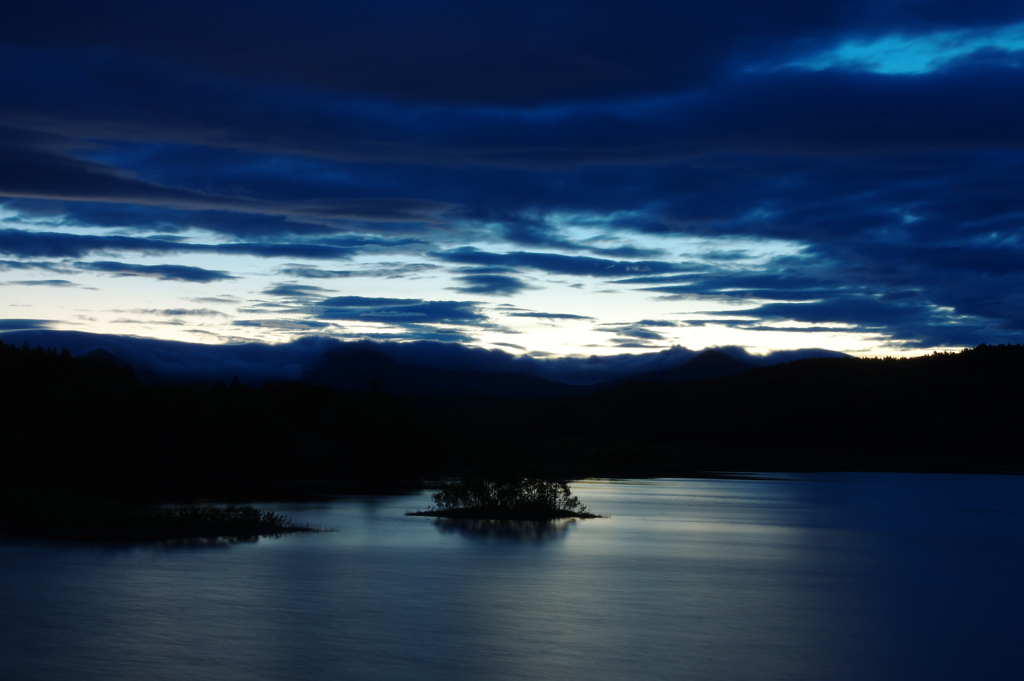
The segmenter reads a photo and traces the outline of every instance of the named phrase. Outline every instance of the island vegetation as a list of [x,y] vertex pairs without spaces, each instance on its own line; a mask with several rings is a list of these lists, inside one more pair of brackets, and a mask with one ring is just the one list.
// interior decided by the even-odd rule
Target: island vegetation
[[475,477],[443,483],[432,495],[433,507],[425,511],[413,512],[406,515],[461,519],[486,520],[552,520],[566,518],[583,519],[601,517],[590,512],[570,490],[566,481],[556,481],[537,478],[515,476],[498,479]]
[[307,525],[294,525],[289,517],[249,505],[216,506],[212,505],[171,507],[135,501],[113,499],[91,494],[79,494],[53,489],[16,488],[0,491],[0,531],[1,535],[116,543],[215,540],[236,541],[278,536],[298,532],[318,532],[323,530]]

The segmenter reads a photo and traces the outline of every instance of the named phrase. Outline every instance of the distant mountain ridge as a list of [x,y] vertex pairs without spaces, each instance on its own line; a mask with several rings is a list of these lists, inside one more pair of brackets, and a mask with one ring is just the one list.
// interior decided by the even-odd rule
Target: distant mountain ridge
[[557,382],[521,373],[497,372],[485,372],[468,369],[445,369],[403,365],[382,353],[360,348],[356,349],[339,348],[325,353],[321,360],[303,374],[303,380],[313,384],[326,384],[340,391],[378,391],[391,394],[419,396],[482,396],[516,398],[565,397],[587,393],[587,388]]
[[[570,434],[594,442],[624,441],[635,447],[715,448],[726,447],[785,451],[802,449],[911,452],[958,451],[1019,451],[1022,447],[1017,425],[1024,402],[1024,346],[982,346],[955,353],[940,353],[912,358],[814,358],[770,366],[715,381],[688,381],[675,384],[631,383],[576,400],[570,410],[552,417],[540,412],[531,428],[542,434],[551,431],[551,419],[571,426]],[[1015,470],[1021,465],[1015,455],[990,459]],[[881,466],[915,468],[914,461],[899,457]],[[525,439],[530,429],[519,426],[516,432]]]
[[376,390],[399,395],[426,396],[481,396],[528,399],[577,396],[589,394],[629,383],[677,383],[733,376],[753,369],[757,366],[715,350],[706,350],[695,357],[671,369],[642,373],[588,386],[572,385],[521,373],[503,372],[487,372],[469,369],[447,369],[409,366],[378,352],[362,348],[355,349],[339,348],[324,354],[320,361],[305,373],[302,379],[314,384],[323,383],[342,391]]
[[577,452],[578,460],[623,467],[623,476],[642,470],[663,472],[668,462],[688,470],[858,470],[999,472],[1024,470],[1024,443],[1019,434],[1019,417],[1024,407],[1024,346],[979,346],[973,349],[908,358],[811,358],[765,367],[713,380],[630,382],[540,408],[529,403],[469,404],[456,411],[440,400],[418,406],[427,419],[449,428],[472,429],[472,433],[505,435],[513,452],[551,451],[552,440]]
[[719,351],[711,349],[703,352],[691,360],[671,369],[641,373],[600,384],[601,388],[612,387],[629,383],[675,383],[733,376],[758,368],[755,364],[738,359]]
[[[69,351],[0,343],[0,424],[7,436],[8,473],[36,476],[137,475],[154,484],[175,475],[292,480],[435,480],[494,460],[555,467],[572,476],[670,476],[695,471],[864,470],[994,472],[1024,470],[1024,450],[1018,424],[1024,405],[1024,346],[979,346],[970,350],[902,359],[815,358],[762,367],[725,377],[712,374],[744,369],[714,350],[663,372],[646,372],[654,379],[712,376],[709,380],[633,381],[614,386],[571,386],[523,375],[453,367],[416,367],[354,343],[341,351],[321,353],[321,377],[341,381],[344,392],[306,382],[266,382],[258,386],[220,380],[149,386],[107,350],[75,356]],[[561,394],[553,400],[508,399]]]
[[581,357],[537,358],[450,343],[426,341],[405,342],[343,341],[324,336],[308,336],[283,344],[248,343],[215,345],[70,331],[38,330],[1,332],[0,339],[9,343],[68,349],[76,356],[91,355],[130,365],[139,381],[146,383],[169,383],[230,381],[234,376],[247,385],[300,380],[328,384],[345,391],[365,391],[375,379],[380,390],[397,394],[478,395],[525,398],[583,395],[627,383],[646,382],[673,383],[729,376],[754,367],[811,357],[844,357],[842,353],[818,349],[779,351],[764,356],[750,355],[740,347],[722,347],[700,353],[676,346],[652,353]]

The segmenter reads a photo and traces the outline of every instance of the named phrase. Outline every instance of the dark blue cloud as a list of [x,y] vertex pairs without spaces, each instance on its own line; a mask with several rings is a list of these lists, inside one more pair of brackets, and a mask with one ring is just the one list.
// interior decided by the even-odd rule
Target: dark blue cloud
[[69,274],[75,271],[61,264],[41,261],[22,261],[0,260],[0,271],[36,269],[63,274]]
[[631,284],[660,284],[664,285],[673,284],[682,284],[687,285],[692,282],[699,280],[706,274],[700,271],[696,271],[687,274],[667,275],[668,276],[657,275],[649,276],[631,277],[624,279],[617,279],[612,283]]
[[61,287],[74,287],[79,285],[69,280],[57,279],[48,279],[46,280],[21,280],[5,282],[7,284],[13,285],[36,286]]
[[[1024,19],[1024,6],[1010,1],[824,0],[725,0],[719,3],[617,2],[434,3],[428,12],[413,2],[374,4],[310,2],[289,13],[261,0],[247,5],[244,23],[229,3],[132,3],[113,0],[94,13],[60,2],[6,4],[0,14],[0,194],[12,216],[0,232],[0,251],[18,258],[114,257],[110,253],[245,255],[295,260],[348,258],[391,250],[421,259],[425,250],[440,264],[318,268],[299,261],[278,272],[295,278],[401,277],[447,267],[471,295],[515,295],[526,286],[516,275],[528,269],[561,276],[607,278],[666,297],[720,296],[794,304],[760,308],[755,318],[780,323],[786,310],[847,323],[887,338],[953,338],[1024,330],[1020,177],[1024,174],[1024,74],[1020,51],[983,46],[922,73],[894,74],[848,62],[807,68],[808,61],[847,42],[897,36],[908,42],[949,30],[983,36]],[[750,264],[748,245],[766,239],[786,240],[802,256]],[[695,236],[718,242],[694,255],[672,238]],[[235,243],[197,243],[193,229],[229,236]],[[107,228],[103,236],[58,231],[70,227]],[[0,269],[59,268],[26,260]],[[486,249],[450,248],[468,242]]]
[[[371,267],[355,270],[327,270],[308,265],[291,265],[279,268],[278,273],[289,277],[319,279],[359,277],[370,277],[395,279],[421,276],[442,269],[439,265],[428,263],[399,263],[376,263]],[[405,244],[387,244],[389,245],[400,246]]]
[[135,313],[151,314],[172,317],[188,316],[211,317],[223,317],[227,316],[225,313],[215,310],[207,308],[169,308],[167,309],[143,309],[131,310]]
[[[770,303],[739,312],[708,312],[709,315],[722,315],[717,324],[752,330],[775,330],[781,327],[776,323],[769,325],[761,322],[801,322],[819,325],[822,332],[850,331],[885,334],[909,348],[924,348],[938,346],[972,346],[987,342],[1012,342],[1020,333],[980,323],[977,319],[954,319],[949,313],[918,297],[905,300],[896,300],[870,296],[855,296],[839,294],[828,299],[805,303]],[[815,330],[804,327],[793,327],[807,333]],[[743,315],[748,318],[734,319],[735,315]]]
[[[789,52],[793,41],[805,49],[826,45],[848,35],[862,38],[886,32],[920,33],[954,27],[982,27],[1023,18],[1018,4],[1006,1],[969,3],[866,0],[854,4],[816,0],[781,0],[770,5],[752,0],[725,0],[711,5],[638,0],[628,3],[598,0],[586,4],[524,0],[513,7],[498,3],[434,2],[428,12],[415,2],[391,2],[379,5],[309,2],[287,13],[271,2],[248,2],[243,24],[233,4],[184,0],[173,3],[108,2],[102,12],[86,13],[73,3],[49,2],[8,6],[0,14],[0,39],[37,48],[77,48],[86,55],[131,54],[143,63],[182,63],[208,72],[343,92],[360,92],[401,100],[422,99],[521,105],[553,100],[566,101],[662,92],[701,83],[738,59]],[[134,85],[146,85],[145,77],[133,77],[133,63],[125,58],[113,74]]]
[[235,304],[239,302],[239,299],[230,295],[223,295],[219,296],[206,296],[193,298],[189,299],[194,302],[211,304]]
[[76,267],[83,270],[113,274],[117,276],[138,276],[149,277],[167,281],[183,281],[199,283],[207,283],[238,278],[225,272],[190,266],[174,265],[144,265],[123,263],[112,261],[97,261],[95,262],[75,262]]
[[[190,160],[163,146],[144,154],[131,147],[90,155],[103,161],[84,161],[60,150],[75,147],[75,140],[12,127],[5,147],[10,173],[0,172],[0,190],[11,196],[92,201],[132,200],[149,206],[196,211],[232,211],[304,221],[330,219],[417,224],[435,222],[464,203],[465,193],[454,186],[430,187],[444,176],[430,178],[421,170],[380,166],[380,162],[448,167],[546,169],[658,162],[701,162],[708,154],[796,154],[818,158],[824,155],[998,149],[1020,145],[1018,92],[1024,77],[1014,65],[965,64],[921,77],[793,69],[720,76],[699,91],[675,91],[669,96],[596,105],[592,102],[529,110],[461,107],[403,107],[289,93],[275,105],[248,92],[237,102],[218,87],[208,95],[209,101],[186,116],[167,120],[166,110],[181,112],[159,101],[147,104],[139,92],[131,100],[141,111],[115,107],[127,99],[124,92],[80,93],[112,104],[96,117],[142,128],[135,137],[176,140],[196,148]],[[500,227],[513,242],[534,246],[562,243],[542,213],[477,201],[465,213]],[[233,158],[229,149],[218,152],[223,165],[256,168],[239,178],[224,170],[220,191],[203,191],[210,163],[199,151],[228,146],[210,132],[227,128],[233,131],[231,149],[245,149],[253,158]],[[66,102],[35,102],[39,114],[67,118],[68,106],[81,100],[69,92]],[[420,175],[433,196],[412,199],[398,193],[411,175]],[[113,171],[122,166],[146,168],[163,183],[124,178]],[[358,180],[322,158],[365,165]],[[479,177],[468,186],[498,188],[497,176]],[[88,127],[81,115],[60,128]],[[242,107],[254,113],[241,119],[227,115]],[[105,123],[75,133],[100,135]],[[62,84],[74,75],[57,73],[49,77]],[[235,185],[261,197],[231,193]],[[282,141],[280,130],[293,121],[291,133]],[[32,55],[10,55],[11,62],[31,60]],[[296,187],[296,170],[302,171],[303,184]],[[193,86],[180,97],[196,97]],[[555,190],[559,179],[546,178]]]
[[[793,301],[810,301],[834,295],[838,289],[851,290],[853,287],[828,286],[819,281],[812,286],[798,280],[788,281],[781,277],[770,275],[756,276],[714,277],[698,280],[691,284],[647,287],[641,290],[664,294],[668,298],[688,298],[696,296],[719,296],[744,299],[767,299]],[[758,281],[762,285],[758,287],[750,285]]]
[[354,273],[350,270],[326,270],[314,267],[298,265],[283,267],[278,270],[281,274],[292,277],[321,279],[332,278],[343,278],[353,276]]
[[[825,301],[806,303],[772,303],[766,304],[742,313],[753,315],[761,319],[776,319],[815,323],[830,323],[845,322],[872,329],[880,329],[889,324],[905,320],[909,317],[914,319],[929,318],[933,315],[933,311],[919,304],[909,303],[889,303],[865,296],[847,296],[839,295]],[[736,311],[727,313],[735,316]]]
[[477,338],[460,330],[447,327],[437,327],[426,325],[406,324],[399,331],[366,333],[335,334],[339,337],[363,340],[367,339],[382,342],[397,342],[402,345],[411,345],[415,342],[437,342],[452,345],[459,343],[466,344],[472,344],[478,342]]
[[318,319],[385,323],[396,326],[434,324],[489,326],[488,318],[478,310],[476,303],[456,301],[427,301],[415,299],[375,298],[352,296],[344,296],[325,299],[316,303]]
[[323,259],[333,259],[348,258],[358,250],[353,247],[341,247],[316,243],[234,243],[214,245],[201,245],[189,244],[183,250],[189,251],[210,252],[227,255],[249,255],[268,258],[281,257]]
[[474,274],[460,274],[455,278],[463,284],[453,289],[463,293],[489,295],[499,295],[506,296],[514,294],[532,287],[515,277],[498,274],[478,273]]
[[600,277],[619,277],[634,273],[660,273],[678,271],[685,268],[674,263],[659,261],[617,261],[586,256],[571,256],[555,254],[526,252],[516,252],[501,254],[481,251],[470,246],[450,250],[430,253],[432,257],[448,262],[508,268],[525,268],[539,270],[554,274],[576,275]]
[[373,307],[395,305],[400,306],[406,304],[419,304],[424,302],[420,300],[399,298],[386,298],[354,296],[339,296],[326,299],[319,302],[319,305],[330,307]]
[[[150,61],[178,61],[219,73],[296,82],[344,92],[360,91],[386,96],[522,104],[546,100],[648,92],[696,80],[715,70],[718,64],[760,22],[763,36],[786,36],[836,25],[841,15],[833,4],[805,0],[774,4],[770,13],[761,4],[734,0],[710,6],[694,6],[645,0],[632,3],[629,10],[615,2],[591,2],[586,11],[569,4],[528,1],[513,7],[495,4],[433,3],[428,13],[414,3],[389,3],[379,6],[305,2],[301,11],[280,12],[271,3],[248,3],[245,24],[239,24],[235,7],[225,3],[151,3],[143,9],[126,3],[109,3],[103,13],[82,13],[76,6],[50,2],[36,10],[27,4],[0,12],[0,39],[40,47],[113,47],[115,52],[142,54]],[[130,61],[120,65],[122,74],[132,74]]]
[[0,331],[14,331],[21,330],[44,329],[50,328],[59,322],[49,320],[27,319],[0,319]]
[[611,339],[611,343],[616,347],[620,349],[644,349],[661,347],[661,345],[657,343],[625,337],[617,337]]
[[510,312],[507,316],[516,317],[522,317],[555,320],[592,320],[592,317],[563,313],[524,312]]
[[[212,213],[228,211],[244,215],[256,215],[258,221],[276,215],[293,221],[320,223],[321,229],[292,229],[280,221],[275,222],[278,232],[328,232],[325,224],[343,223],[352,226],[368,222],[386,230],[389,224],[393,230],[408,231],[400,225],[407,222],[415,224],[440,222],[439,214],[454,207],[450,204],[429,199],[344,197],[324,198],[307,196],[299,199],[256,198],[245,194],[218,194],[202,190],[168,186],[139,179],[108,163],[83,159],[71,154],[71,150],[85,145],[66,136],[3,125],[3,113],[0,109],[0,197],[66,202],[129,204],[156,209],[166,216],[167,210]],[[162,225],[168,222],[155,215],[148,222]],[[207,219],[205,226],[217,226],[217,221]],[[256,229],[245,230],[251,235]]]
[[309,320],[236,320],[231,323],[236,326],[300,330],[322,330],[331,327],[331,324]]
[[329,290],[322,287],[309,285],[284,284],[280,284],[264,290],[263,293],[267,295],[300,298],[322,295]]
[[633,339],[644,341],[661,341],[665,340],[665,336],[658,332],[644,327],[643,324],[638,323],[636,324],[604,324],[596,327],[598,331],[613,333],[623,338],[614,340],[619,344],[626,342],[633,342]]
[[62,201],[39,199],[8,199],[2,202],[5,207],[22,215],[46,219],[50,224],[57,220],[62,226],[77,227],[102,227],[130,230],[134,232],[164,232],[159,238],[172,241],[172,234],[195,228],[240,238],[258,239],[276,235],[291,236],[330,235],[336,230],[328,225],[289,220],[284,215],[255,215],[222,210],[189,211],[125,203],[102,203],[86,201]]
[[320,259],[349,258],[356,248],[306,243],[258,243],[198,244],[149,238],[130,237],[113,235],[105,236],[84,235],[55,232],[40,232],[10,229],[0,229],[0,252],[23,257],[81,257],[95,252],[122,251],[157,253],[214,253],[226,255],[250,255],[260,257],[300,257]]
[[[397,247],[417,243],[416,238],[362,234],[338,235],[338,225],[326,219],[318,221],[301,221],[288,214],[268,215],[228,210],[183,210],[122,202],[66,201],[43,199],[8,198],[0,200],[1,205],[26,217],[44,219],[47,224],[74,227],[101,227],[145,233],[163,232],[150,237],[167,241],[179,238],[175,234],[191,229],[199,229],[240,239],[256,240],[277,239],[313,241],[320,245],[346,249],[366,247]],[[259,178],[269,192],[273,185],[290,174],[264,172]],[[195,174],[202,171],[202,166],[191,168],[191,177],[174,178],[181,184],[196,183]],[[112,162],[139,162],[134,154],[126,154],[126,158],[113,158]],[[386,223],[372,223],[392,231],[402,231]],[[365,223],[354,219],[345,221],[346,226],[351,227]],[[138,171],[153,175],[153,170],[133,165]],[[146,161],[162,164],[165,159],[157,157]],[[281,206],[281,213],[288,213],[288,206]],[[368,231],[374,228],[367,222]],[[295,217],[301,217],[296,210]],[[326,187],[322,191],[332,191]]]

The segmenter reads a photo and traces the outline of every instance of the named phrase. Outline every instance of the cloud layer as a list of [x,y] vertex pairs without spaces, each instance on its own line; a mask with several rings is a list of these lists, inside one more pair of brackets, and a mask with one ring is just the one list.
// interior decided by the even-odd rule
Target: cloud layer
[[[538,352],[668,348],[675,344],[816,345],[875,352],[1019,341],[1024,319],[1024,20],[1021,3],[898,0],[681,3],[658,1],[420,3],[250,2],[242,22],[231,2],[112,2],[92,13],[71,2],[14,3],[0,11],[0,281],[32,293],[23,304],[51,320],[56,295],[77,294],[65,326],[78,314],[110,322],[129,304],[124,281],[147,279],[168,291],[146,309],[191,309],[184,287],[219,288],[233,299],[211,315],[183,315],[189,329],[221,341],[327,332],[341,338],[448,339],[475,344],[514,345]],[[11,323],[27,316],[24,308],[10,308]]]

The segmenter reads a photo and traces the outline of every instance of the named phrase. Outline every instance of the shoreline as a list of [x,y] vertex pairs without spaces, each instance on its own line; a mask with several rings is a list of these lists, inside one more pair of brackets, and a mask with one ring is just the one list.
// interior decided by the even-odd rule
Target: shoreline
[[155,542],[224,541],[244,541],[303,532],[322,532],[327,530],[306,525],[294,525],[288,516],[261,510],[251,505],[213,505],[168,507],[149,502],[126,501],[78,491],[24,486],[0,489],[0,536],[11,537],[122,544]]

